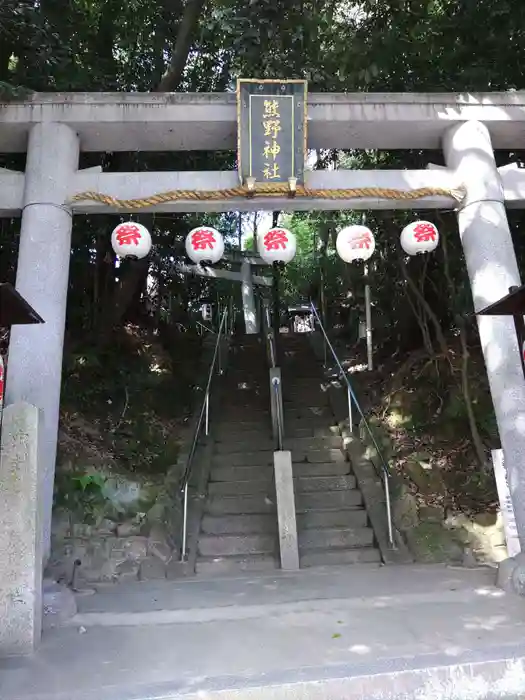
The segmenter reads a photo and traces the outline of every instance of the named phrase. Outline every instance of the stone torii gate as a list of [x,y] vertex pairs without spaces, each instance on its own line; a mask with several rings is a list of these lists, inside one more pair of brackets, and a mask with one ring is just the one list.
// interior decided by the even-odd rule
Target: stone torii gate
[[[133,203],[125,202],[120,207],[87,199],[72,201],[78,193],[90,191],[127,201],[169,190],[200,192],[238,188],[237,172],[156,172],[104,173],[100,167],[79,170],[79,152],[199,150],[236,149],[237,114],[235,94],[132,94],[118,93],[35,94],[24,101],[0,105],[0,153],[27,152],[26,173],[0,170],[0,217],[22,216],[16,286],[20,293],[39,310],[46,324],[12,329],[6,403],[25,401],[41,409],[40,454],[43,475],[44,541],[49,542],[58,421],[72,217],[76,214],[134,211]],[[442,149],[447,166],[416,170],[361,171],[343,170],[306,172],[305,183],[314,196],[235,196],[211,199],[182,198],[158,203],[148,210],[158,212],[344,209],[422,209],[457,208],[458,229],[468,267],[476,312],[499,299],[521,282],[504,207],[522,208],[525,202],[525,174],[514,163],[497,169],[492,148],[515,149],[521,144],[525,127],[525,92],[474,94],[309,94],[308,99],[308,149]],[[479,329],[510,485],[521,544],[525,551],[525,384],[512,320],[504,317],[479,316]],[[426,187],[426,195],[387,199],[368,188],[396,189],[408,192]],[[333,199],[317,196],[318,190],[361,189],[361,196]],[[448,193],[463,187],[465,195],[460,204]]]

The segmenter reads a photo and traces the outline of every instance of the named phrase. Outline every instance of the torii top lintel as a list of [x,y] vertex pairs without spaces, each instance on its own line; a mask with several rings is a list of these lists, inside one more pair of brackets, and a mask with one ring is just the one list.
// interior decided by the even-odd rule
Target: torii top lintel
[[[58,121],[68,124],[79,134],[82,150],[94,152],[115,151],[223,150],[236,148],[236,94],[232,93],[35,93],[26,99],[0,104],[0,152],[25,152],[30,127],[40,121]],[[522,142],[525,124],[525,91],[487,93],[308,93],[308,148],[370,149],[439,149],[445,129],[456,123],[468,120],[480,120],[488,125],[495,149],[513,149]]]

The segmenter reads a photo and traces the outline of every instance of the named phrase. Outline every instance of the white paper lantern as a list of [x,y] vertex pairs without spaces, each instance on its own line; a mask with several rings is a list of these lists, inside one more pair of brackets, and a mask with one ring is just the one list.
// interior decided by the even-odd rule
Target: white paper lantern
[[374,252],[375,248],[375,241],[374,236],[371,230],[365,226],[361,225],[352,225],[342,229],[337,235],[336,244],[337,253],[345,263],[350,263],[359,260],[368,260]]
[[222,257],[224,253],[224,240],[222,234],[214,228],[205,226],[199,226],[190,231],[186,238],[185,245],[187,255],[196,264],[208,263],[213,264],[217,263]]
[[401,246],[406,253],[411,256],[423,253],[428,253],[433,251],[437,248],[439,241],[439,234],[437,228],[433,223],[426,221],[416,221],[406,226],[403,230],[400,237],[400,242]]
[[111,242],[114,252],[121,258],[132,258],[141,259],[147,256],[151,249],[152,243],[151,236],[147,228],[137,222],[130,221],[119,224],[113,231],[111,237]]
[[290,231],[281,227],[275,227],[264,233],[259,233],[257,237],[257,246],[260,257],[266,262],[270,264],[275,262],[288,263],[294,258],[296,251],[296,236]]

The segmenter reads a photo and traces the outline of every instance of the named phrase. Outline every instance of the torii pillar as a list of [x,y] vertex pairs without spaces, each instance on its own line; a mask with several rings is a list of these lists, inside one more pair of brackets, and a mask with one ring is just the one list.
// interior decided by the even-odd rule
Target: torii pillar
[[257,334],[259,329],[257,312],[253,282],[252,267],[249,261],[243,260],[241,264],[241,290],[246,334]]
[[[457,180],[466,187],[466,196],[459,208],[457,216],[459,232],[471,284],[474,306],[476,313],[507,295],[510,287],[520,286],[521,282],[505,208],[503,188],[497,169],[489,132],[485,124],[475,121],[468,121],[453,127],[446,133],[443,146],[447,165],[457,173]],[[479,333],[507,471],[521,549],[525,552],[525,384],[517,338],[512,317],[477,315]]]
[[16,279],[16,289],[31,305],[39,309],[46,323],[41,325],[14,326],[10,335],[8,373],[6,387],[6,404],[25,402],[37,407],[40,413],[40,424],[38,453],[43,481],[42,486],[42,517],[44,560],[49,556],[52,506],[58,431],[63,349],[71,246],[72,214],[66,204],[71,180],[78,169],[79,141],[77,134],[65,124],[50,122],[39,122],[32,127],[29,137],[25,177],[25,188]]

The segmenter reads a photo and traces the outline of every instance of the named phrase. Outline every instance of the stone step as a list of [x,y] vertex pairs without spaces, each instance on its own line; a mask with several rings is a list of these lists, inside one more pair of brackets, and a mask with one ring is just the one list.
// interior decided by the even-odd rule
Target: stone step
[[224,426],[213,435],[217,444],[221,443],[236,442],[242,442],[250,444],[257,440],[271,440],[272,436],[270,423],[264,425],[259,423],[255,427],[237,430],[234,424]]
[[228,439],[233,436],[236,436],[240,439],[248,439],[256,433],[259,437],[266,431],[271,430],[271,419],[269,415],[260,420],[230,421],[224,420],[221,415],[221,422],[216,425],[215,431],[217,435],[221,440]]
[[226,482],[247,481],[263,479],[269,480],[273,480],[273,464],[262,466],[239,466],[217,467],[213,468],[210,477],[210,482]]
[[293,474],[297,477],[326,477],[349,474],[351,470],[351,466],[349,462],[343,461],[335,461],[331,462],[319,462],[315,463],[303,462],[293,462]]
[[223,440],[216,443],[215,448],[216,454],[246,452],[252,452],[274,450],[275,444],[271,436],[265,437],[259,433],[259,437],[246,440],[242,435],[237,436],[237,440],[233,434],[228,440]]
[[305,406],[296,408],[287,408],[285,411],[285,422],[294,420],[303,421],[314,419],[318,420],[322,418],[327,419],[333,419],[333,413],[325,406]]
[[318,407],[313,409],[301,407],[292,408],[288,407],[284,413],[285,425],[296,425],[300,424],[304,427],[317,426],[329,427],[335,423],[335,418],[332,412],[325,407]]
[[322,462],[339,461],[343,462],[347,460],[345,453],[343,453],[341,449],[333,448],[327,448],[329,449],[311,450],[302,449],[302,450],[295,449],[292,453],[292,457],[293,461],[298,463],[302,462],[317,463]]
[[271,497],[275,491],[273,480],[273,476],[270,472],[269,478],[263,479],[259,478],[251,480],[226,481],[209,483],[208,488],[208,492],[210,496],[224,496],[247,495],[263,494]]
[[266,354],[252,350],[249,352],[237,354],[231,358],[230,366],[230,370],[232,373],[244,371],[256,375],[262,375],[266,364]]
[[228,392],[227,399],[222,401],[222,404],[219,410],[224,410],[234,408],[246,408],[260,412],[264,412],[269,411],[270,401],[270,394],[264,395],[260,395],[248,396],[246,392],[237,391],[226,389],[224,390]]
[[284,445],[284,449],[293,451],[298,450],[317,450],[329,448],[337,448],[341,449],[342,445],[342,438],[338,435],[332,435],[317,438],[311,437],[291,437],[285,436]]
[[300,385],[295,385],[283,378],[283,398],[293,400],[307,400],[311,397],[316,399],[322,398],[324,402],[327,398],[326,394],[323,390],[323,386],[321,382],[312,379]]
[[215,467],[242,466],[265,466],[273,464],[273,457],[274,451],[272,450],[253,452],[243,452],[227,454],[217,454],[212,457],[212,469]]
[[271,534],[276,535],[277,531],[277,519],[275,514],[253,514],[249,515],[226,515],[222,516],[204,515],[201,522],[201,532],[207,534],[215,535],[226,534]]
[[291,373],[295,376],[295,367],[299,368],[317,366],[318,361],[314,353],[311,352],[309,348],[299,348],[287,347],[284,352],[282,358],[282,367]]
[[275,497],[268,497],[263,494],[254,494],[256,495],[232,496],[209,496],[205,505],[205,513],[213,515],[240,514],[259,514],[274,513],[276,510]]
[[288,383],[283,378],[283,396],[286,400],[303,401],[309,402],[311,399],[322,400],[323,404],[328,401],[328,398],[322,387],[321,383],[314,380],[309,380],[309,385],[298,386]]
[[[275,451],[275,442],[271,436],[264,436],[264,431],[260,431],[258,437],[252,437],[248,439],[240,432],[237,436],[234,432],[226,438],[223,434],[221,439],[217,441],[215,448],[216,455],[217,454],[253,453],[261,451]],[[286,437],[284,443],[284,449],[287,450],[304,452],[309,451],[316,451],[328,448],[342,448],[342,440],[339,435],[329,435],[317,437],[313,436],[293,437]]]
[[221,423],[226,422],[230,422],[234,423],[241,422],[251,422],[259,425],[265,421],[271,422],[271,417],[270,410],[258,410],[254,408],[238,406],[232,405],[234,406],[225,407],[220,409],[220,415]]
[[371,547],[374,543],[374,535],[373,531],[370,527],[352,528],[340,528],[307,529],[299,532],[298,536],[299,544],[301,551],[316,549],[328,549],[364,547]]
[[274,554],[277,543],[276,537],[272,535],[257,534],[245,535],[236,534],[232,535],[223,534],[221,535],[200,535],[198,543],[198,553],[203,556],[221,557],[225,556]]
[[218,409],[222,412],[223,411],[227,412],[232,411],[245,411],[253,415],[253,414],[257,413],[257,415],[262,414],[269,413],[270,400],[269,396],[262,399],[246,400],[245,396],[240,396],[230,395],[228,402],[229,405]]
[[306,493],[352,489],[356,489],[356,478],[351,475],[343,475],[339,476],[308,476],[294,477],[295,488],[297,493]]
[[213,557],[197,557],[195,572],[200,575],[211,575],[215,576],[226,575],[232,575],[245,572],[256,572],[272,570],[279,568],[279,563],[277,557],[266,555],[253,555],[249,556]]
[[359,490],[353,489],[354,490],[334,491],[321,491],[313,493],[296,493],[296,511],[302,513],[309,510],[317,510],[315,509],[327,510],[331,509],[338,510],[362,505],[362,496]]
[[370,547],[365,548],[321,550],[315,550],[303,551],[300,555],[300,567],[304,568],[316,566],[356,564],[363,563],[381,563],[381,557],[378,549]]
[[305,425],[304,422],[299,421],[297,422],[286,422],[285,427],[286,435],[286,439],[327,437],[336,436],[340,437],[339,435],[337,426],[327,426],[325,421],[319,425]]
[[269,378],[265,377],[264,381],[249,377],[233,377],[224,382],[223,386],[224,390],[222,394],[222,400],[225,405],[231,401],[232,394],[239,395],[243,395],[249,398],[255,397],[264,398],[269,397],[270,391]]
[[312,528],[335,528],[342,527],[355,528],[366,527],[368,523],[368,515],[364,508],[355,507],[343,510],[312,510],[297,514],[297,526],[299,532]]

